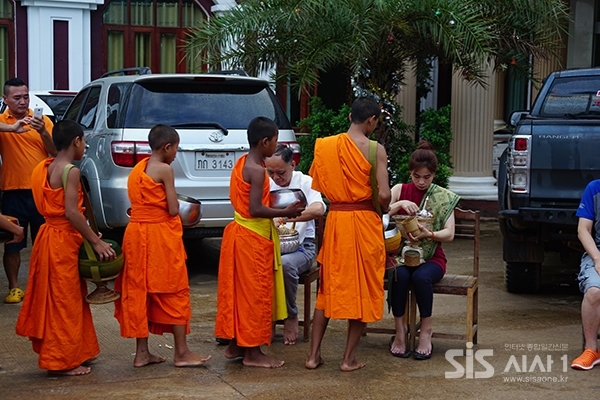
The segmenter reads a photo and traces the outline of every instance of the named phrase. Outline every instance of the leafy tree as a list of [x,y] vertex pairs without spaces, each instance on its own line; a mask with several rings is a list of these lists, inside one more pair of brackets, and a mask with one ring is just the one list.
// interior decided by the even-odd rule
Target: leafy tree
[[[350,124],[348,117],[351,111],[350,106],[344,105],[337,111],[326,108],[322,101],[319,97],[313,97],[310,102],[311,114],[299,122],[304,132],[310,132],[309,134],[298,137],[302,155],[299,168],[303,173],[308,173],[314,156],[314,147],[316,139],[337,134],[341,132],[346,132]],[[393,122],[389,124],[380,124],[387,127],[384,135],[379,131],[381,136],[377,137],[377,131],[372,138],[377,140],[385,146],[388,158],[388,170],[390,182],[392,184],[408,181],[409,175],[403,174],[403,170],[407,170],[408,157],[416,147],[413,137],[413,127],[404,123],[399,115],[393,118]]]
[[350,106],[346,105],[342,106],[337,112],[333,110],[326,108],[322,101],[319,97],[313,97],[310,102],[311,111],[309,116],[299,121],[303,132],[310,132],[308,135],[298,136],[297,140],[301,148],[302,157],[298,167],[303,173],[308,173],[314,156],[314,146],[317,138],[331,136],[342,132],[346,132],[350,124],[348,117],[351,111]]
[[[320,74],[342,65],[357,95],[374,94],[384,108],[386,116],[375,133],[375,137],[395,159],[390,158],[390,182],[404,181],[401,157],[406,157],[414,146],[405,134],[413,129],[401,122],[399,108],[394,101],[408,65],[414,66],[418,82],[418,97],[425,96],[430,89],[428,78],[432,60],[453,65],[466,80],[484,85],[488,65],[503,69],[509,64],[532,80],[532,71],[528,63],[530,56],[544,58],[555,56],[560,49],[562,37],[567,36],[568,8],[564,0],[278,0],[244,0],[229,12],[202,22],[192,30],[187,43],[211,69],[228,68],[242,68],[254,75],[277,68],[273,80],[290,84],[299,95],[302,90],[310,94],[310,89],[318,84]],[[323,111],[318,111],[312,128],[315,135],[325,134],[319,130],[325,126]],[[312,160],[310,143],[304,143],[305,160]],[[449,159],[440,161],[440,165],[451,166]],[[312,134],[306,140],[315,142]],[[439,180],[445,176],[441,169]]]
[[482,83],[488,61],[499,67],[510,64],[510,60],[523,60],[521,70],[529,76],[531,72],[527,64],[528,56],[547,57],[554,55],[566,30],[568,19],[568,10],[564,0],[290,0],[245,0],[229,12],[202,22],[192,30],[188,43],[206,63],[214,67],[244,68],[253,74],[277,66],[276,80],[288,79],[296,89],[307,90],[319,82],[319,72],[329,70],[338,65],[344,65],[360,86],[375,93],[395,96],[407,65],[416,65],[418,75],[426,79],[426,73],[430,60],[437,57],[441,62],[453,64],[466,79]]

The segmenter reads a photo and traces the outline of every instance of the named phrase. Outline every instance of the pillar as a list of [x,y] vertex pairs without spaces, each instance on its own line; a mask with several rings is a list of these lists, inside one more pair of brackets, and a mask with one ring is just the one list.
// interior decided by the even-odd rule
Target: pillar
[[450,147],[450,151],[454,168],[453,175],[449,180],[449,189],[459,195],[465,200],[482,200],[497,201],[497,189],[492,173],[493,137],[495,107],[496,77],[492,75],[492,69],[488,68],[488,78],[484,79],[488,87],[484,89],[481,85],[465,81],[460,73],[454,72],[452,79],[452,103],[451,121],[454,137]]
[[402,108],[402,119],[406,124],[414,126],[416,122],[416,77],[412,65],[405,66],[405,75],[399,92],[396,97],[396,101]]

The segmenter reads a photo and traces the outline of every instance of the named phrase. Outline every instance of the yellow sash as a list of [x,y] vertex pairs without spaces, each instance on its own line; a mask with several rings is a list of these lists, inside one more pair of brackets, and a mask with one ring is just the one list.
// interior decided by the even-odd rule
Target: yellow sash
[[256,233],[269,240],[273,240],[274,250],[274,287],[272,309],[273,314],[272,321],[284,320],[288,317],[285,294],[284,280],[278,232],[272,220],[267,218],[245,218],[238,213],[234,211],[234,219],[236,223]]

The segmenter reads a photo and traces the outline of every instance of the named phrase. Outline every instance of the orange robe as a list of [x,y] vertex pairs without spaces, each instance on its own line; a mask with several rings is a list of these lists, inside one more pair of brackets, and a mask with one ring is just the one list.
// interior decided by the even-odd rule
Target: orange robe
[[324,242],[319,251],[318,259],[322,264],[320,290],[317,297],[316,308],[324,311],[326,317],[337,319],[356,319],[366,323],[382,319],[384,299],[383,280],[385,269],[385,251],[382,222],[374,210],[358,210],[338,211],[334,210],[336,204],[345,203],[350,209],[357,203],[367,204],[372,201],[372,190],[370,182],[370,163],[347,134],[340,134],[332,137],[317,139],[314,152],[314,160],[309,173],[313,179],[312,187],[323,194],[331,203],[324,230]]
[[172,333],[172,325],[185,325],[188,334],[191,311],[185,251],[182,238],[183,230],[180,217],[169,215],[165,189],[163,183],[157,183],[145,173],[148,159],[144,159],[133,168],[128,179],[128,195],[132,205],[131,219],[126,229],[123,241],[124,266],[115,283],[115,290],[122,295],[115,303],[115,316],[120,324],[121,337],[144,338],[151,333],[155,334]]
[[[75,368],[98,355],[100,351],[89,305],[84,299],[87,292],[86,281],[80,277],[78,267],[79,249],[83,241],[80,233],[72,227],[65,215],[64,191],[63,187],[55,189],[51,188],[47,180],[47,167],[53,159],[49,158],[34,168],[31,179],[33,196],[37,208],[47,221],[41,227],[31,253],[27,291],[17,322],[16,329],[18,335],[30,337],[34,351],[39,354],[39,368],[49,370],[66,370]],[[79,208],[82,213],[83,195],[80,187],[78,193]]]
[[[253,347],[270,343],[274,284],[274,246],[272,241],[234,221],[225,228],[221,246],[218,279],[218,293],[215,337],[230,339],[235,338],[238,345],[244,347]],[[235,163],[230,182],[230,197],[234,210],[244,218],[252,218],[249,212],[250,184],[244,181],[242,171],[246,161],[245,155]],[[262,196],[262,203],[270,206],[270,183],[265,171],[265,179]]]

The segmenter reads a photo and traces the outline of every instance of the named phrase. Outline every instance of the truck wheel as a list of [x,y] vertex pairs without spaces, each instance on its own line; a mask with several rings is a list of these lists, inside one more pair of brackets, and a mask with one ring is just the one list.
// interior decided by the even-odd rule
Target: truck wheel
[[539,291],[541,284],[541,263],[517,263],[513,262],[511,263],[507,263],[505,269],[505,283],[507,291],[511,293],[536,293]]

